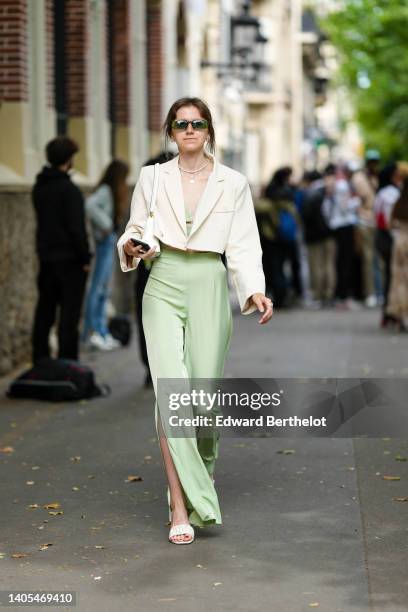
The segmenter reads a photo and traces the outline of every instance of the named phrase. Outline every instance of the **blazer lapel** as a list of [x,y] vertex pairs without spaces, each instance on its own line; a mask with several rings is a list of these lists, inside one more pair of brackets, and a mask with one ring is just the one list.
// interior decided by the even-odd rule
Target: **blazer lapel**
[[[181,228],[187,237],[187,233],[184,200],[180,173],[178,167],[178,161],[179,157],[178,155],[163,166],[164,180],[164,184],[166,192],[175,215]],[[189,236],[191,236],[200,226],[209,214],[223,193],[224,185],[224,176],[221,168],[216,158],[212,156],[214,163],[214,169],[208,180],[207,184],[197,208]]]
[[217,160],[213,155],[214,168],[212,173],[209,178],[205,189],[198,205],[194,218],[189,237],[197,230],[207,217],[218,201],[222,194],[224,189],[224,176]]
[[178,167],[178,156],[166,163],[166,167],[163,168],[164,174],[164,184],[166,192],[175,215],[184,233],[186,234],[186,223],[183,192],[180,174]]

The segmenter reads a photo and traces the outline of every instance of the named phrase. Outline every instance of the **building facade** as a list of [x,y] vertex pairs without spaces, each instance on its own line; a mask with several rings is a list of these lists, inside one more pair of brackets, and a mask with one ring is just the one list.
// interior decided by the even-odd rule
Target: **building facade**
[[[67,134],[78,142],[81,150],[75,159],[74,180],[87,192],[97,181],[105,165],[114,157],[122,158],[130,164],[130,191],[144,161],[163,149],[162,125],[167,111],[176,98],[187,95],[203,97],[213,112],[219,158],[247,175],[255,193],[268,181],[272,172],[282,164],[292,165],[297,175],[302,171],[304,123],[314,112],[314,97],[305,95],[302,31],[302,0],[113,0],[0,0],[0,131],[0,255],[2,259],[0,286],[3,296],[0,329],[0,373],[6,372],[29,357],[29,342],[36,291],[35,283],[37,266],[34,249],[35,226],[30,193],[35,176],[44,163],[44,147],[56,134]],[[257,20],[258,35],[251,53],[253,67],[237,66],[232,25],[244,12]],[[127,299],[123,290],[116,293],[120,311],[129,309],[129,275],[119,275],[120,283],[128,287]]]

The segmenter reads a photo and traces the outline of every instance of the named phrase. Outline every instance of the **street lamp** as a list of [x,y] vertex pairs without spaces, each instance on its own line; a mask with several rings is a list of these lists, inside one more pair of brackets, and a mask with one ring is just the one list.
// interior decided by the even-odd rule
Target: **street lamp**
[[250,6],[250,0],[245,0],[242,5],[242,13],[239,15],[231,18],[231,60],[236,55],[237,55],[244,59],[250,54],[254,47],[259,33],[260,24],[257,18],[249,14]]
[[230,27],[231,33],[230,62],[211,62],[204,60],[200,63],[202,67],[214,67],[219,69],[218,76],[234,76],[244,81],[249,81],[256,82],[263,67],[263,48],[267,40],[260,32],[260,24],[259,19],[249,14],[251,1],[245,0],[242,3],[242,11],[239,15],[231,17]]

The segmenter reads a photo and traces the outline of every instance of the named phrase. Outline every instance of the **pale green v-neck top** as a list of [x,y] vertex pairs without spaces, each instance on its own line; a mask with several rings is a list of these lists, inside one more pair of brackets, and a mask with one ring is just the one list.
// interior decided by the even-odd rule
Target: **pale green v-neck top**
[[[185,215],[186,221],[186,229],[187,235],[189,235],[193,224],[194,219],[194,215],[192,215],[187,207],[186,203],[184,202]],[[205,187],[196,207],[196,212],[202,200],[205,196],[208,189],[209,182],[213,179],[214,173],[214,169],[213,169],[208,178]]]
[[187,235],[191,234],[190,233],[194,218],[194,216],[190,214],[190,213],[187,208],[187,206],[185,206],[186,225]]

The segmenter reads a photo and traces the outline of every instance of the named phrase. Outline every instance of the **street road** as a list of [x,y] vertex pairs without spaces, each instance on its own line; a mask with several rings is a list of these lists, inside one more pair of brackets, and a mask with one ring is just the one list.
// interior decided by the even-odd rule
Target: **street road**
[[[408,439],[356,439],[222,438],[216,480],[224,524],[198,532],[193,545],[176,547],[168,542],[166,484],[154,427],[152,391],[142,389],[144,373],[134,340],[132,347],[105,354],[84,353],[82,360],[94,366],[99,380],[112,385],[111,397],[66,405],[10,400],[3,395],[9,380],[1,380],[0,418],[1,504],[0,527],[0,577],[2,590],[76,590],[78,611],[153,611],[265,611],[304,612],[315,608],[323,612],[404,611],[408,610],[408,503],[392,501],[393,496],[408,496],[408,462],[395,460],[395,456],[408,457]],[[408,377],[407,337],[378,329],[379,312],[278,311],[269,325],[259,326],[256,315],[234,317],[234,335],[225,372],[225,377]],[[127,482],[128,475],[143,477],[141,481]],[[43,505],[59,502],[57,509],[45,509]],[[384,475],[400,476],[400,480],[383,480]],[[12,558],[18,552],[28,556]]]

